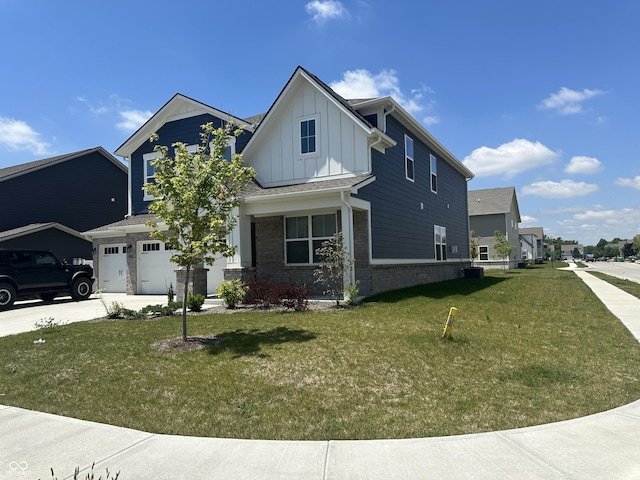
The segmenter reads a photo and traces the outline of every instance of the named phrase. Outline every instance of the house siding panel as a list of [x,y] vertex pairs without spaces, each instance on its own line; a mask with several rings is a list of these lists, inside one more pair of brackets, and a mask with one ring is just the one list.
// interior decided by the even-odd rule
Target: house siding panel
[[[144,200],[144,194],[142,186],[144,185],[144,168],[143,155],[147,153],[153,152],[155,145],[171,146],[174,142],[182,142],[189,145],[201,143],[200,133],[202,133],[201,125],[212,122],[214,127],[218,128],[222,126],[222,120],[209,114],[203,114],[166,123],[156,132],[159,138],[157,143],[152,143],[147,141],[132,154],[131,161],[131,179],[133,187],[131,192],[132,212],[135,215],[148,213],[148,206],[149,202]],[[243,134],[242,143],[246,142],[245,138],[248,134],[248,131]]]
[[0,204],[15,208],[5,208],[0,216],[0,232],[34,223],[57,222],[80,232],[123,219],[127,212],[127,173],[107,159],[100,152],[96,151],[4,181],[0,183]]
[[[360,190],[358,197],[371,202],[372,259],[406,259],[435,260],[434,225],[447,227],[448,258],[469,258],[467,203],[467,180],[445,161],[438,158],[438,194],[431,192],[430,181],[430,155],[435,153],[415,135],[404,128],[392,115],[387,120],[387,134],[397,142],[397,146],[387,149],[385,155],[373,149],[372,154],[373,173],[376,177],[376,181]],[[415,182],[407,181],[405,171],[404,142],[405,132],[414,139]],[[457,246],[457,253],[451,253],[451,246]]]

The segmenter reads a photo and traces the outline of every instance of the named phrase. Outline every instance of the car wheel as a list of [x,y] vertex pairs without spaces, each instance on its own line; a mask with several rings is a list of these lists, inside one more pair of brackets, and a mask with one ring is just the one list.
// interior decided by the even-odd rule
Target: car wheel
[[15,301],[16,297],[16,291],[11,285],[3,283],[4,284],[0,284],[0,310],[8,309],[12,306]]
[[88,299],[92,292],[92,284],[90,280],[85,278],[81,278],[74,281],[71,287],[71,295],[74,300],[78,301]]
[[39,296],[43,301],[48,302],[52,301],[56,296],[56,294],[54,293],[42,293],[44,294],[40,294]]

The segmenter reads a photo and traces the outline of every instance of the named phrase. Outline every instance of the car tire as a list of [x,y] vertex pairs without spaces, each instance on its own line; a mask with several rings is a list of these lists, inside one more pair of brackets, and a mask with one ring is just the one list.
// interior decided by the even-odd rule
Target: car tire
[[71,293],[72,298],[76,301],[86,300],[91,295],[92,291],[92,283],[89,279],[85,278],[80,278],[75,280],[72,284],[70,293]]
[[16,292],[14,288],[10,284],[2,283],[0,286],[0,310],[10,309],[16,299]]

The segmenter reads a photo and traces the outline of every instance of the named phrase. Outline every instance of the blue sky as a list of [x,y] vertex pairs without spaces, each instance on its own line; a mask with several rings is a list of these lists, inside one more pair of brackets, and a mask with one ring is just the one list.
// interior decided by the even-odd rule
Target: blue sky
[[471,190],[515,185],[524,226],[543,226],[547,235],[594,245],[600,238],[630,238],[640,233],[640,27],[640,2],[633,0],[440,0],[436,1],[328,0],[219,2],[144,0],[0,0],[4,43],[0,81],[0,168],[100,145],[112,153],[140,125],[177,92],[240,117],[266,112],[298,64],[308,69],[347,98],[392,95],[477,176],[468,184]]

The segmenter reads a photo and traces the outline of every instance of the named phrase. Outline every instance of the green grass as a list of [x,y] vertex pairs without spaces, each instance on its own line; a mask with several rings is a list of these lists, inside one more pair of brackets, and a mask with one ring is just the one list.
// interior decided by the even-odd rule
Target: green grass
[[640,283],[622,279],[617,277],[613,276],[600,272],[593,271],[589,271],[589,273],[605,281],[638,298],[640,298]]
[[[356,309],[296,313],[252,312],[198,315],[189,318],[189,336],[216,335],[221,341],[205,350],[186,352],[162,352],[150,347],[156,341],[180,336],[180,318],[68,324],[48,333],[36,332],[0,338],[0,403],[160,433],[220,437],[315,440],[423,437],[472,433],[534,425],[573,418],[613,408],[640,398],[640,345],[573,272],[553,270],[546,265],[505,272],[487,270],[485,279],[461,279],[378,295]],[[440,339],[451,306],[458,308],[451,341]],[[43,336],[47,343],[35,346],[32,341]]]

